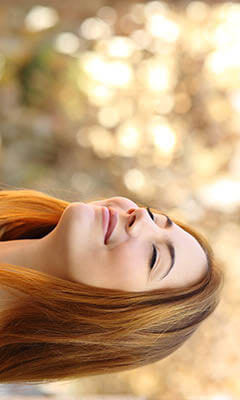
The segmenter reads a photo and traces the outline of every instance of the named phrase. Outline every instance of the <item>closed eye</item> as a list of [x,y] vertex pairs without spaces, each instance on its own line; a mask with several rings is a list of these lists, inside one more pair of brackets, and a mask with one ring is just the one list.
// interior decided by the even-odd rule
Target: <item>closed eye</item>
[[[157,249],[155,245],[153,243],[153,251],[152,255],[153,253],[152,259],[150,265],[150,266],[151,271],[154,267],[157,259]],[[153,221],[154,221],[154,216],[148,207],[146,208],[149,214]]]

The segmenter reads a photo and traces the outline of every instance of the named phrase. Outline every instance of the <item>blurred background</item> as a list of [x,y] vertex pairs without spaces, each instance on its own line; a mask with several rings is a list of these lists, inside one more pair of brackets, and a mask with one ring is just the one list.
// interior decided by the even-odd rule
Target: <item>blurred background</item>
[[166,359],[154,364],[126,372],[82,379],[75,382],[39,385],[31,388],[26,385],[0,385],[0,397],[9,399],[55,397],[59,399],[184,400],[240,400],[240,262],[240,6],[239,2],[208,1],[131,1],[115,0],[68,1],[0,0],[0,189],[28,188],[39,190],[68,201],[88,201],[105,197],[124,196],[144,205],[160,209],[198,229],[208,238],[218,257],[223,263],[226,276],[222,300],[215,312],[182,347]]

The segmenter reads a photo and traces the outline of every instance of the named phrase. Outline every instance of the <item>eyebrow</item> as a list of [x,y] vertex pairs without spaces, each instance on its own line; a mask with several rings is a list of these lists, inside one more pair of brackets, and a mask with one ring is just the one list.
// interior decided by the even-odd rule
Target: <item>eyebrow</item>
[[[166,241],[166,245],[170,254],[171,258],[171,264],[168,270],[160,280],[161,280],[167,276],[170,272],[174,265],[175,261],[175,249],[173,245],[172,241],[168,240]],[[163,214],[164,215],[167,217],[167,221],[165,225],[165,228],[169,228],[174,225],[172,221],[167,215]]]

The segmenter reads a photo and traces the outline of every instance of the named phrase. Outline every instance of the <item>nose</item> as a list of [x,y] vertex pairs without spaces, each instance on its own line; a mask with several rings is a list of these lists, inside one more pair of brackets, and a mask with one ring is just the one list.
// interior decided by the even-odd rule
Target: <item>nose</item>
[[[166,221],[166,217],[165,217],[161,215],[158,216],[158,223],[156,223],[156,215],[155,217],[155,221],[153,220],[148,212],[145,208],[139,208],[135,209],[131,209],[127,211],[130,215],[128,221],[128,231],[129,235],[136,237],[136,236],[141,235],[146,235],[155,233],[156,235],[156,227],[160,228],[165,226],[164,225],[164,221]],[[163,221],[163,222],[160,226],[159,221]],[[158,230],[158,234],[159,236],[159,232]]]
[[131,218],[132,220],[134,216],[136,221],[140,220],[139,219],[150,217],[150,216],[146,209],[144,208],[138,207],[140,208],[133,209],[133,208],[129,210],[128,211],[129,214],[131,214]]

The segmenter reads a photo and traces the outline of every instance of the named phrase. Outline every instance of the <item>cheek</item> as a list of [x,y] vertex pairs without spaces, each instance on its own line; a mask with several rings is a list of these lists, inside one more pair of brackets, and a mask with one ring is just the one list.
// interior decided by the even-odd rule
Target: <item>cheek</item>
[[130,245],[125,243],[114,248],[106,250],[98,249],[94,249],[86,251],[78,256],[74,258],[74,262],[72,265],[72,272],[75,279],[94,286],[130,291],[144,290],[148,278],[147,275],[147,267],[143,261],[143,251],[139,250],[139,246]]
[[109,257],[109,271],[113,280],[117,279],[122,283],[127,283],[133,285],[137,285],[146,281],[147,275],[147,266],[144,265],[143,260],[142,252],[140,251],[123,245],[117,249],[110,252]]

